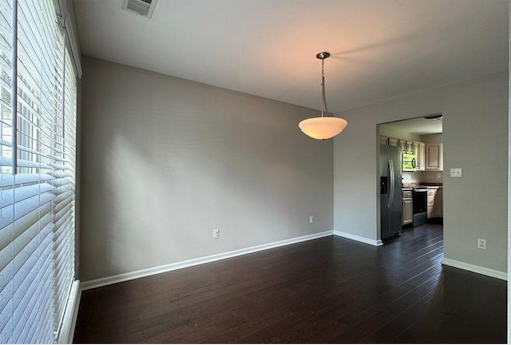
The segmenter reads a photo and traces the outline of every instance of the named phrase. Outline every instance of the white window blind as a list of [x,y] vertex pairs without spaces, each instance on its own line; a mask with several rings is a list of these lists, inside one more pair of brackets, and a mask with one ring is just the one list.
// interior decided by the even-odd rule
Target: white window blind
[[56,310],[57,321],[61,322],[72,283],[74,279],[75,235],[75,178],[76,126],[76,80],[71,58],[67,50],[65,51],[63,115],[58,121],[61,126],[61,136],[56,154],[57,159],[54,165],[54,208],[53,212],[54,232],[54,254],[55,272]]
[[[76,80],[72,63],[66,48],[62,31],[57,22],[52,0],[0,0],[0,67],[1,71],[0,158],[0,343],[53,343],[59,329],[74,278],[74,213],[76,94]],[[16,93],[13,89],[13,72],[17,75]],[[12,118],[13,107],[17,107],[17,117]],[[13,37],[17,37],[17,45],[13,47]],[[13,128],[17,140],[13,140]]]

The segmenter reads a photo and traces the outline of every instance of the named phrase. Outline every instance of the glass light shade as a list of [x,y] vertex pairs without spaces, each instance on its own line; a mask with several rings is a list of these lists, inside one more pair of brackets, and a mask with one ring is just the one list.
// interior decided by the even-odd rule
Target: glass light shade
[[331,138],[337,135],[342,132],[347,125],[347,121],[341,118],[335,117],[316,117],[304,120],[299,123],[299,128],[307,135],[315,139],[322,140]]

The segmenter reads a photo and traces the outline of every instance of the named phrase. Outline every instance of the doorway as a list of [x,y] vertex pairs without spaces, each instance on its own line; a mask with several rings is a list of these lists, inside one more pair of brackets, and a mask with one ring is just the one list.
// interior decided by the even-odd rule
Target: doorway
[[432,115],[386,123],[378,124],[377,129],[379,144],[378,164],[379,190],[379,210],[380,238],[384,245],[403,235],[407,232],[413,231],[414,235],[428,239],[427,232],[434,228],[437,233],[439,229],[443,231],[443,158],[442,117],[441,113]]

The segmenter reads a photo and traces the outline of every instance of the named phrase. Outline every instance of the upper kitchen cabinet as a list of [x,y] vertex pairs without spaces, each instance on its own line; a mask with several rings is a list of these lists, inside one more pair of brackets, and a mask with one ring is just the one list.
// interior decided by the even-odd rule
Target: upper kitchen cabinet
[[425,171],[426,169],[426,147],[425,143],[420,142],[416,142],[416,146],[417,164],[417,171]]
[[425,171],[443,171],[443,145],[440,143],[428,143],[425,145],[426,153],[426,158]]
[[394,138],[390,138],[388,139],[389,141],[389,146],[397,146],[395,147],[399,146],[399,139]]
[[405,152],[406,150],[407,145],[407,141],[402,139],[399,139],[399,147],[401,152]]
[[406,144],[406,152],[410,154],[415,154],[415,146],[413,141],[407,141]]
[[[415,141],[393,138],[392,137],[380,136],[380,145],[398,146],[403,155],[403,171],[443,171],[443,148],[441,143],[425,143],[421,141]],[[409,162],[408,166],[405,162]]]
[[384,145],[393,146],[397,147],[400,146],[400,139],[393,138],[384,136],[380,136],[380,145]]

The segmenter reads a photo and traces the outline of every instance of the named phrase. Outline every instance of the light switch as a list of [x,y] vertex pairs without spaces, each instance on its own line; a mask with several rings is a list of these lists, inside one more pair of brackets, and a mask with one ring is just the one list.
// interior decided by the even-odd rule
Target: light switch
[[462,177],[462,168],[451,168],[450,171],[450,177],[456,177],[458,178]]

